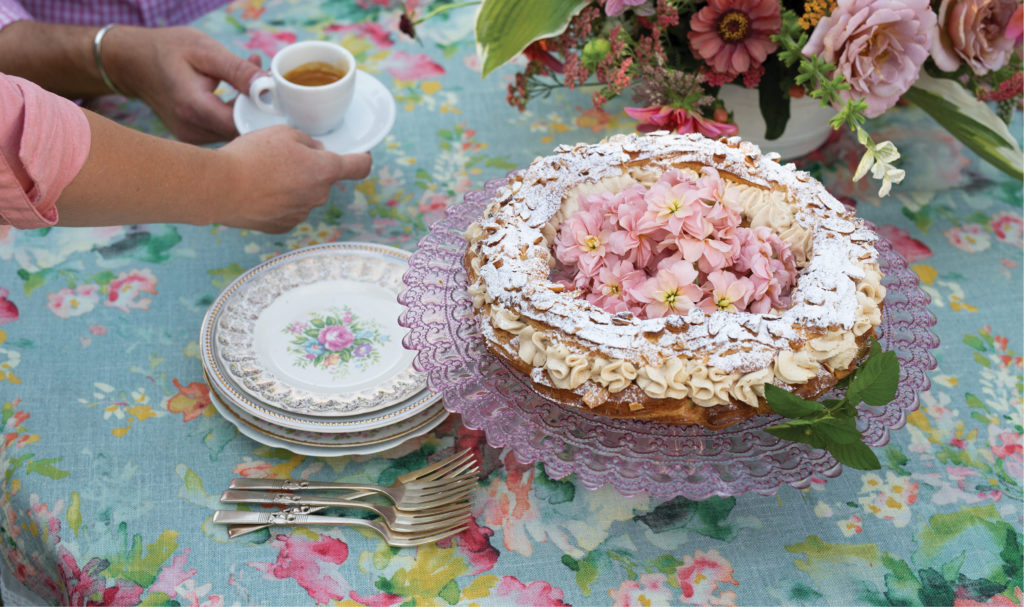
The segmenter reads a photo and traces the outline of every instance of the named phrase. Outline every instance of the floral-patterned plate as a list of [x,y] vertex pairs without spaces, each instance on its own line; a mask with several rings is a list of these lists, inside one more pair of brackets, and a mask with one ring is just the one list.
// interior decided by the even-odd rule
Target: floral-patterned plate
[[230,406],[211,389],[210,395],[211,401],[222,416],[235,426],[241,434],[259,443],[276,448],[282,448],[301,455],[317,457],[335,457],[370,454],[391,449],[415,437],[420,436],[434,429],[448,417],[448,413],[439,400],[428,410],[399,424],[388,426],[387,433],[378,435],[371,431],[319,436],[328,436],[333,438],[325,442],[315,440],[317,436],[283,428],[275,428],[246,415],[240,410]]
[[425,389],[426,378],[411,367],[414,354],[401,346],[405,330],[396,323],[402,308],[396,301],[410,253],[389,247],[367,243],[330,243],[308,247],[275,257],[245,272],[224,289],[208,310],[201,332],[203,363],[215,382],[238,389],[258,404],[307,417],[338,417],[363,415],[402,403]]

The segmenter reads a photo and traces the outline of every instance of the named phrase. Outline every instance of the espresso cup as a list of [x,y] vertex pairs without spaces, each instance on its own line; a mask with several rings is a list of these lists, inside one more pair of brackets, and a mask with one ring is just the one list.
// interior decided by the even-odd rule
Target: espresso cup
[[[283,115],[289,124],[312,135],[321,135],[336,129],[342,122],[354,95],[357,73],[357,65],[354,57],[347,49],[335,43],[320,41],[303,41],[286,46],[275,55],[271,63],[270,76],[257,77],[250,85],[249,96],[253,103],[264,112]],[[329,74],[336,69],[341,77],[325,84],[308,85],[295,83],[288,79],[289,74],[317,70]],[[327,80],[330,76],[317,80],[312,82]]]

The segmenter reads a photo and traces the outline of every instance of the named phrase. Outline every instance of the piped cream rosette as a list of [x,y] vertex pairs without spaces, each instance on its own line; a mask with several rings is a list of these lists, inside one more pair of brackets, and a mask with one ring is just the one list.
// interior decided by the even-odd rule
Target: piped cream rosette
[[[615,416],[639,417],[663,422],[723,425],[756,413],[766,413],[763,384],[771,383],[806,397],[816,397],[853,369],[881,320],[881,304],[885,295],[874,246],[877,236],[808,174],[738,138],[710,140],[696,134],[678,135],[661,132],[648,135],[618,135],[596,145],[559,146],[554,155],[538,159],[501,189],[480,220],[468,227],[465,263],[469,278],[468,291],[489,349],[529,375],[535,387],[551,399]],[[685,316],[641,319],[628,313],[612,314],[580,298],[548,277],[555,263],[551,248],[559,226],[579,208],[579,198],[588,193],[621,191],[637,183],[649,185],[672,168],[695,175],[704,167],[715,167],[726,182],[724,202],[740,213],[747,227],[767,226],[790,246],[799,270],[790,308],[760,314],[721,311],[709,314],[695,308]],[[728,410],[730,414],[716,421],[714,414],[698,408]]]

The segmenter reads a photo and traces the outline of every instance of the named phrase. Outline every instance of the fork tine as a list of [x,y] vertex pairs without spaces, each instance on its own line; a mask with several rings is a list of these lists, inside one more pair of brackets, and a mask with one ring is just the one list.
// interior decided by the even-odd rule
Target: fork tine
[[477,475],[471,474],[441,481],[433,481],[429,483],[413,485],[405,488],[405,495],[420,496],[427,496],[455,488],[459,488],[474,485],[480,480]]
[[421,537],[417,536],[408,536],[404,534],[391,534],[391,537],[385,537],[386,541],[391,545],[401,547],[410,547],[419,545],[432,543],[460,533],[470,527],[467,524],[431,535]]
[[471,497],[471,491],[460,491],[419,502],[412,502],[404,503],[401,509],[404,512],[413,512],[437,508],[447,504],[468,501]]
[[464,450],[445,459],[434,463],[425,467],[405,474],[398,477],[398,479],[401,483],[405,484],[419,480],[429,480],[443,474],[447,468],[456,462],[472,456],[469,449]]

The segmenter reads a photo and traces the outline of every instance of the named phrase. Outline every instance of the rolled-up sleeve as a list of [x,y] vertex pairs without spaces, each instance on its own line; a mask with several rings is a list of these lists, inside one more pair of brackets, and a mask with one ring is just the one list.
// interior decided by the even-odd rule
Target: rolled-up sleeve
[[24,8],[20,3],[12,0],[0,0],[0,29],[13,22],[21,20],[29,20],[33,18]]
[[90,147],[90,128],[83,111],[71,101],[46,91],[29,81],[0,73],[0,222],[24,229],[52,226],[57,222],[56,201],[67,186],[77,175],[87,159]]

